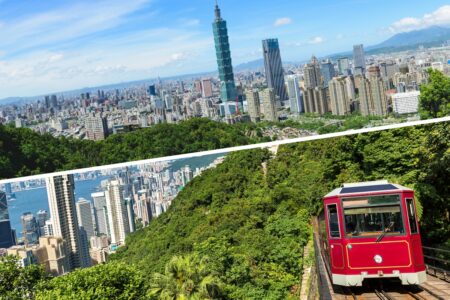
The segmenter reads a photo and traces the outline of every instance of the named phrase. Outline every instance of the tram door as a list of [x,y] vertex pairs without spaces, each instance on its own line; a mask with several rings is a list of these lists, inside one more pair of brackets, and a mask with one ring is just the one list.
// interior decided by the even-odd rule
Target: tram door
[[344,269],[344,248],[342,238],[342,234],[340,226],[339,216],[339,212],[337,204],[327,204],[327,211],[328,227],[329,231],[328,233],[329,245],[329,249],[331,260],[331,265],[334,270]]
[[411,249],[413,256],[415,266],[423,266],[424,262],[422,250],[421,238],[419,232],[418,224],[416,215],[415,202],[413,198],[406,198],[406,205],[407,215],[411,245]]

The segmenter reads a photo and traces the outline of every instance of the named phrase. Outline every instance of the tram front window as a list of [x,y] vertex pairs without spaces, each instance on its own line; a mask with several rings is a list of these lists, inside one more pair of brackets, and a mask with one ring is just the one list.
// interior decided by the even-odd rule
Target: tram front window
[[364,237],[386,235],[396,235],[405,233],[401,214],[400,204],[396,205],[392,204],[388,205],[374,205],[363,207],[359,205],[356,207],[351,204],[356,204],[359,202],[347,202],[347,206],[344,201],[344,212],[346,235],[349,236],[359,236]]

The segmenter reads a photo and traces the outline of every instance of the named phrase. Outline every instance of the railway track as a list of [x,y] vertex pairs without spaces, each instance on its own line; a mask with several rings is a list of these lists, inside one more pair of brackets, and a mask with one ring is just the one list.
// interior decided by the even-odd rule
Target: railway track
[[379,287],[367,286],[355,288],[344,288],[341,294],[343,297],[336,295],[335,299],[356,300],[378,300],[376,299],[385,300],[449,300],[450,298],[445,298],[438,295],[434,292],[425,287],[419,286],[408,287],[393,285],[386,287],[381,286]]

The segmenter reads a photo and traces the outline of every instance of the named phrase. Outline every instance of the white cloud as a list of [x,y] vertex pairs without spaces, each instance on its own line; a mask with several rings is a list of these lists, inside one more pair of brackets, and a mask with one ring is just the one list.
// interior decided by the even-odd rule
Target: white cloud
[[54,54],[49,57],[48,60],[49,63],[53,63],[61,60],[65,57],[64,56],[62,53],[56,53],[58,54]]
[[200,24],[200,20],[196,19],[182,19],[181,22],[183,26],[189,26],[187,27],[196,26]]
[[[116,40],[100,41],[96,43],[90,43],[80,48],[57,52],[39,51],[32,51],[24,55],[6,60],[0,57],[0,98],[12,96],[29,96],[74,89],[86,86],[91,86],[149,78],[153,78],[159,75],[164,76],[202,71],[212,68],[205,62],[214,61],[213,42],[210,37],[204,37],[190,31],[170,29],[163,30],[158,29],[142,33],[142,40],[138,40],[136,35],[127,36]],[[153,41],[147,37],[155,37]]]
[[287,17],[282,17],[284,18],[280,18],[275,21],[274,24],[275,27],[279,27],[291,24],[293,21],[292,19]]
[[342,33],[338,34],[337,33],[336,39],[341,40],[345,37],[344,34],[340,34]]
[[393,33],[404,32],[420,29],[426,28],[432,26],[443,26],[450,25],[450,5],[444,5],[439,8],[433,12],[426,14],[420,18],[406,17],[395,22],[389,27],[389,31]]
[[308,43],[309,44],[315,45],[316,44],[320,44],[324,42],[324,38],[323,38],[319,36],[315,37],[309,40]]
[[125,21],[127,16],[140,8],[151,0],[131,0],[125,1],[114,0],[110,1],[94,1],[75,4],[28,16],[22,19],[9,20],[8,22],[3,22],[0,38],[4,49],[9,47],[14,51],[7,51],[10,52],[24,50],[37,47],[44,47],[52,43],[60,43],[65,42],[116,27],[120,25]]

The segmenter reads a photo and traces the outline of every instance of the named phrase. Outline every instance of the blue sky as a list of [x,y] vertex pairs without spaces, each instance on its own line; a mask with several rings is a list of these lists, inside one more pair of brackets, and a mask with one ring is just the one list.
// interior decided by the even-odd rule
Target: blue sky
[[[215,70],[216,66],[211,24],[213,18],[214,0],[95,0],[64,1],[48,0],[0,0],[0,98],[15,96],[31,96],[91,86],[149,78],[177,75]],[[223,16],[228,22],[231,47],[234,65],[261,58],[261,39],[275,37],[280,41],[282,57],[284,61],[298,61],[306,59],[313,54],[319,56],[349,50],[355,42],[370,45],[383,41],[396,33],[434,25],[450,25],[450,6],[448,1],[434,0],[307,0],[276,0],[219,0]]]

